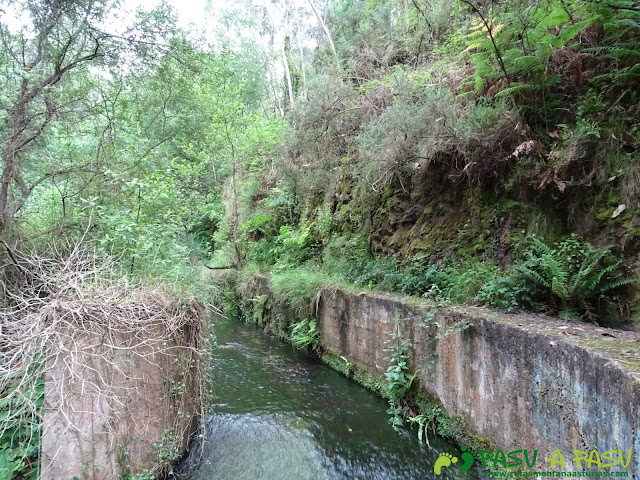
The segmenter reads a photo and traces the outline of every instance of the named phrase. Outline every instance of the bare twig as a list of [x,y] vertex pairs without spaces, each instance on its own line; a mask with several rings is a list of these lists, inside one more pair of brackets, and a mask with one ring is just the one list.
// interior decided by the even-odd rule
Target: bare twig
[[[37,390],[45,378],[53,378],[48,384],[47,415],[68,430],[87,434],[83,425],[77,423],[79,396],[88,395],[99,400],[82,409],[82,414],[104,419],[104,423],[117,424],[121,419],[137,417],[138,412],[129,412],[128,401],[138,395],[136,390],[150,381],[147,369],[153,367],[167,377],[159,383],[165,386],[165,399],[161,399],[169,408],[160,414],[174,423],[175,441],[180,447],[191,422],[185,420],[184,411],[204,415],[203,359],[206,349],[205,308],[195,300],[181,301],[161,289],[139,284],[133,285],[122,279],[112,259],[101,257],[83,238],[77,242],[54,242],[45,250],[19,251],[0,240],[7,253],[7,264],[17,267],[18,276],[0,278],[0,286],[4,295],[4,307],[0,311],[0,395],[9,407],[0,420],[0,435],[17,423],[32,424],[31,435],[38,435],[42,424],[41,394]],[[170,388],[171,372],[178,376],[178,364],[183,365],[180,380],[188,392],[179,396]],[[155,467],[159,475],[166,465]]]

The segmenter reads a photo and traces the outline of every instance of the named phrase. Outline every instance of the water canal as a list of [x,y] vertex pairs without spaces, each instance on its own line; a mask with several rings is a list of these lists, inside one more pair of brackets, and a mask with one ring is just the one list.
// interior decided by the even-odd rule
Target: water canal
[[473,470],[462,474],[455,466],[442,469],[441,475],[434,474],[434,464],[441,452],[460,453],[457,448],[441,439],[430,436],[430,446],[419,443],[415,432],[406,428],[396,432],[388,422],[386,402],[323,364],[275,338],[267,336],[254,326],[227,319],[218,319],[215,326],[218,345],[215,350],[212,374],[214,395],[213,413],[206,421],[206,440],[201,458],[197,458],[201,449],[192,449],[192,458],[187,458],[180,470],[190,480],[302,480],[365,479],[369,480],[454,479],[475,480],[479,475]]

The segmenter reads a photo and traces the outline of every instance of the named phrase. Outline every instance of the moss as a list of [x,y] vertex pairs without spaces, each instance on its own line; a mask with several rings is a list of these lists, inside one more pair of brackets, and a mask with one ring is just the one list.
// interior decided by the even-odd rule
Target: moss
[[635,340],[609,339],[610,340],[593,337],[589,337],[580,339],[580,344],[607,357],[611,358],[620,362],[624,365],[625,369],[635,372],[640,372],[640,354]]
[[386,382],[383,376],[376,376],[363,367],[356,365],[352,372],[351,378],[364,387],[384,398],[388,398]]
[[419,415],[423,415],[427,419],[427,423],[433,432],[442,437],[452,441],[459,445],[465,445],[469,446],[475,450],[483,449],[493,451],[496,449],[495,444],[487,437],[478,435],[472,432],[464,420],[461,416],[453,417],[448,415],[444,407],[438,398],[421,387],[409,400],[415,405]]
[[381,375],[376,375],[372,373],[365,367],[358,363],[354,363],[330,350],[324,350],[320,357],[323,362],[334,370],[357,382],[358,384],[384,398],[388,398],[386,390],[386,383],[385,378]]

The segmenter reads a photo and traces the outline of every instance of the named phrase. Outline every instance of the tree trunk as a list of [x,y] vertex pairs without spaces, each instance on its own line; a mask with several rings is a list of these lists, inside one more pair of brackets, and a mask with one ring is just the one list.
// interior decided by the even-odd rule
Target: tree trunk
[[290,69],[288,56],[285,48],[285,44],[286,40],[282,45],[281,53],[283,58],[283,62],[285,70],[285,74],[287,82],[288,91],[290,103],[290,108],[293,109],[294,105],[293,87]]
[[334,56],[338,56],[337,55],[334,44],[330,33],[325,23],[316,6],[312,0],[308,0],[309,3],[314,12],[329,43],[331,49],[334,55]]

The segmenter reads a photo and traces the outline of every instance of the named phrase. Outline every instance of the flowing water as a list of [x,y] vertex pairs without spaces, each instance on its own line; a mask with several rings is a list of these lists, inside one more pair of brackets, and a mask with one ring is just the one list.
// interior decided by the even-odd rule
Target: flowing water
[[456,479],[473,480],[479,477],[473,469],[463,474],[454,465],[442,469],[441,475],[434,474],[434,464],[441,451],[460,456],[460,450],[441,439],[430,436],[431,447],[419,443],[415,431],[405,429],[396,432],[388,422],[386,402],[324,365],[250,325],[220,318],[214,325],[218,343],[214,353],[213,381],[214,399],[213,414],[206,420],[206,441],[200,458],[200,447],[192,449],[191,458],[186,458],[179,470],[191,480],[244,480],[403,479]]

